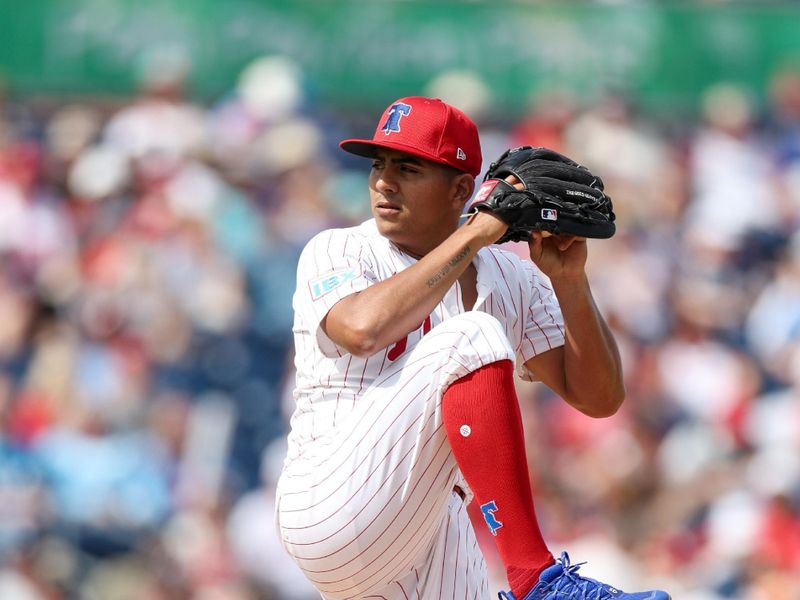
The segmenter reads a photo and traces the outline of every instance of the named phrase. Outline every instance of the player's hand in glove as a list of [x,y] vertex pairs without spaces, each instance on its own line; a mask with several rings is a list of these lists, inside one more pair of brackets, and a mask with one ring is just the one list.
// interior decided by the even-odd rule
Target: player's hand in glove
[[[611,200],[605,193],[602,179],[567,157],[547,148],[525,146],[508,150],[489,166],[483,182],[468,212],[489,211],[508,224],[508,231],[496,242],[517,241],[529,241],[532,231],[545,231],[556,235],[563,234],[592,238],[610,238],[615,232],[614,216]],[[510,182],[515,177],[522,185],[523,189],[518,189]]]

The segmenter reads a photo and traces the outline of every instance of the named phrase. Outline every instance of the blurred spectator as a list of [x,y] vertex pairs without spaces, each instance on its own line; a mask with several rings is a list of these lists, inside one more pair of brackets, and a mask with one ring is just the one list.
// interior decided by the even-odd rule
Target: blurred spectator
[[547,147],[563,153],[567,153],[566,143],[564,138],[566,129],[575,117],[578,110],[576,100],[568,90],[558,89],[551,89],[538,92],[531,100],[531,104],[523,119],[514,126],[510,133],[510,141],[512,146],[526,145]]
[[251,61],[240,73],[235,89],[214,108],[210,120],[211,153],[215,162],[229,179],[247,185],[258,185],[254,180],[274,175],[303,163],[318,150],[319,134],[312,123],[299,117],[305,100],[301,70],[291,60],[282,56],[264,56]]
[[114,115],[107,124],[104,136],[107,142],[132,158],[158,170],[167,169],[170,162],[184,157],[201,155],[206,152],[207,128],[204,110],[188,102],[184,97],[185,89],[191,66],[189,57],[181,50],[171,47],[157,47],[141,55],[139,69],[140,96],[131,104]]
[[620,225],[632,229],[661,229],[661,225],[674,227],[682,202],[682,177],[674,161],[673,152],[659,135],[654,123],[636,115],[630,98],[623,94],[610,92],[590,109],[574,115],[564,130],[565,152],[601,175],[614,201]]
[[792,346],[800,337],[800,233],[795,233],[776,266],[773,278],[761,289],[747,315],[745,326],[746,339],[751,350],[766,370],[773,376],[784,382],[792,381],[793,366],[790,361]]
[[726,249],[737,246],[749,229],[773,229],[779,227],[781,222],[771,171],[773,167],[755,129],[754,107],[745,90],[732,84],[718,84],[705,92],[703,107],[704,126],[699,129],[693,144],[691,159],[691,176],[694,197],[688,210],[687,221],[691,227],[687,235],[696,243]]
[[791,62],[779,68],[771,77],[768,90],[771,109],[769,116],[769,132],[779,164],[783,166],[800,161],[800,65],[796,62]]

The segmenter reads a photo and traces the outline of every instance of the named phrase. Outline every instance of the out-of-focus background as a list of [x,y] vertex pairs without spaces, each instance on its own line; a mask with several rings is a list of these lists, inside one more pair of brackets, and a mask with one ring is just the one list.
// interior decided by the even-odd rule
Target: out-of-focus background
[[[399,95],[428,94],[452,101],[479,122],[487,163],[509,145],[544,145],[563,151],[603,175],[618,212],[618,235],[591,245],[590,274],[598,302],[616,333],[624,358],[629,400],[614,418],[594,421],[580,415],[539,385],[520,386],[538,511],[553,552],[567,548],[587,573],[625,587],[661,586],[679,600],[796,600],[800,599],[800,4],[794,2],[542,2],[309,1],[2,0],[0,7],[0,584],[2,600],[302,600],[316,597],[277,545],[272,523],[274,492],[292,400],[291,300],[296,259],[304,243],[322,228],[353,225],[367,218],[366,161],[342,153],[335,144],[345,136],[370,135],[381,110]],[[504,582],[489,540],[483,539],[497,589]]]

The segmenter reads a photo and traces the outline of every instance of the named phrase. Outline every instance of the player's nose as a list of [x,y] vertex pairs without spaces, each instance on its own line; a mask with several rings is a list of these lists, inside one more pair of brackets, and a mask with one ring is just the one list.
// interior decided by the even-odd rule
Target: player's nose
[[377,191],[384,195],[389,194],[396,193],[398,189],[397,183],[395,178],[389,169],[384,169],[377,177],[375,183],[375,187]]

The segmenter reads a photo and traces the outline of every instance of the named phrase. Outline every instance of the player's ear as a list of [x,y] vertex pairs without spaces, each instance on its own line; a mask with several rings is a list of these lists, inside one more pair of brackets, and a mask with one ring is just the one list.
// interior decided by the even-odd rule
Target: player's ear
[[474,190],[475,182],[474,178],[470,175],[466,173],[459,173],[453,177],[452,185],[453,195],[453,204],[458,206],[459,210],[471,197]]

